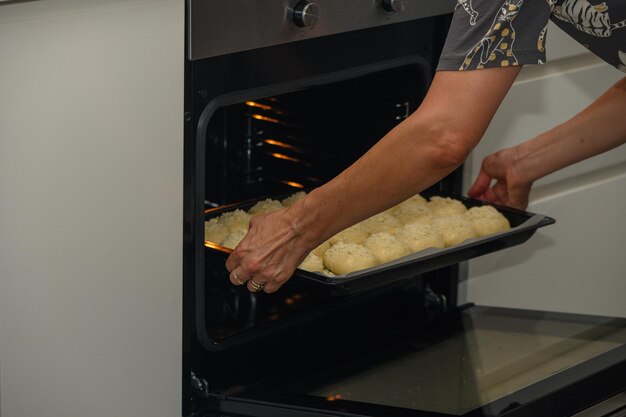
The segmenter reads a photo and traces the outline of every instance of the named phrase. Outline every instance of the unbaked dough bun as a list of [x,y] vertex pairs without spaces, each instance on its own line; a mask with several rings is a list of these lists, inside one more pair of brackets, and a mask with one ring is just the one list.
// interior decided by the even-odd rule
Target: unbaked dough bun
[[352,272],[372,267],[376,265],[376,260],[373,255],[365,246],[353,243],[347,243],[339,242],[326,251],[323,258],[323,262],[327,269],[338,275],[343,275]]
[[427,200],[417,193],[416,195],[409,198],[385,211],[386,212],[392,215],[394,215],[397,210],[402,207],[405,206],[425,205],[427,202]]
[[218,218],[218,222],[224,225],[232,232],[242,231],[247,231],[248,229],[251,216],[247,213],[241,209],[237,209],[232,211],[224,213]]
[[299,191],[286,198],[281,201],[282,206],[287,207],[291,206],[292,205],[297,201],[301,199],[306,196],[306,192],[302,191]]
[[423,205],[427,203],[427,200],[419,194],[417,194],[413,196],[404,201],[405,202],[400,203],[400,205],[406,204],[417,205]]
[[402,224],[397,218],[386,212],[382,212],[371,217],[359,223],[355,226],[359,227],[369,234],[384,232],[388,233],[393,234],[399,230],[402,226]]
[[482,237],[502,231],[509,230],[511,227],[507,218],[495,208],[491,206],[486,205],[484,206],[471,207],[465,214],[465,216],[472,224],[477,232],[478,236]]
[[256,215],[276,211],[284,208],[280,201],[268,198],[258,202],[248,210],[248,213],[253,216]]
[[433,196],[427,204],[428,206],[436,217],[443,217],[456,215],[460,215],[464,214],[468,210],[465,206],[461,201],[448,197]]
[[227,236],[225,238],[220,244],[225,247],[227,248],[234,249],[241,241],[246,236],[247,232],[246,230],[238,230],[240,231],[235,231],[231,233]]
[[324,268],[320,273],[325,276],[329,277],[333,277],[337,274],[335,274],[333,272],[326,268]]
[[231,231],[223,224],[219,222],[217,218],[213,218],[204,222],[204,240],[207,241],[219,244]]
[[433,226],[437,228],[443,237],[446,247],[450,247],[458,244],[468,239],[479,236],[471,223],[463,215],[455,215],[453,216],[442,217],[434,219]]
[[394,215],[402,224],[406,225],[414,223],[428,224],[432,223],[432,210],[425,204],[404,204],[396,207],[398,208],[394,211]]
[[396,238],[403,243],[413,252],[417,252],[431,247],[438,248],[445,248],[445,243],[443,237],[437,228],[429,224],[413,223],[406,225],[396,234]]
[[313,253],[309,253],[303,261],[298,268],[310,272],[320,272],[324,270],[324,265],[321,258]]
[[345,229],[333,236],[329,240],[329,244],[333,245],[340,242],[349,243],[363,244],[370,235],[359,225],[355,225]]
[[409,254],[410,252],[409,248],[395,237],[388,233],[383,232],[379,233],[376,233],[367,238],[364,245],[374,256],[376,260],[379,264],[385,263],[402,257]]
[[318,257],[323,258],[324,253],[331,247],[331,245],[329,241],[325,241],[313,250],[312,253],[313,253],[318,256]]

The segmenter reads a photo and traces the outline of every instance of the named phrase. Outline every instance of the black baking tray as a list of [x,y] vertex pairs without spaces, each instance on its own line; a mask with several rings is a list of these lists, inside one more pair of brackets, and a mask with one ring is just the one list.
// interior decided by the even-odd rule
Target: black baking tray
[[[318,273],[296,269],[292,278],[308,280],[331,289],[334,295],[348,295],[381,287],[418,276],[431,271],[524,243],[540,228],[555,223],[553,218],[543,215],[487,203],[464,196],[437,193],[432,195],[452,198],[462,201],[468,208],[485,205],[492,205],[510,221],[511,229],[483,237],[469,239],[455,246],[446,248],[429,248],[374,267],[357,271],[344,275],[328,276]],[[266,197],[206,210],[205,220],[217,217],[226,212],[238,209],[246,211],[259,201],[269,198],[281,200],[289,196]],[[219,254],[228,254],[233,250],[205,241],[205,250]],[[422,193],[422,197],[429,198],[428,194]]]

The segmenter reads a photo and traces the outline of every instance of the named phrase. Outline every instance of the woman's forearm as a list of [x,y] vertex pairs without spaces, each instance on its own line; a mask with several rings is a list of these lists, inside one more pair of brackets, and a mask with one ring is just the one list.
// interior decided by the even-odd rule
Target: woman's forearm
[[305,222],[299,229],[315,232],[313,237],[324,240],[340,230],[398,203],[433,184],[456,168],[459,164],[461,158],[456,156],[462,154],[463,150],[443,154],[442,149],[434,145],[436,133],[421,126],[418,117],[398,126],[377,143],[371,150],[351,166],[324,186],[312,191],[302,202],[304,209],[309,216],[296,216]]
[[355,163],[326,185],[315,190],[298,204],[293,206],[293,218],[300,222],[296,228],[306,234],[305,239],[319,243],[340,230],[398,203],[435,183],[458,167],[480,139],[520,69],[487,69],[492,73],[477,71],[468,73],[446,72],[437,74],[428,95],[418,110],[379,141],[374,147]]
[[570,165],[614,148],[626,142],[626,77],[613,86],[589,106],[568,121],[542,134],[531,140],[521,144],[517,147],[516,170],[527,182],[531,183],[544,176]]

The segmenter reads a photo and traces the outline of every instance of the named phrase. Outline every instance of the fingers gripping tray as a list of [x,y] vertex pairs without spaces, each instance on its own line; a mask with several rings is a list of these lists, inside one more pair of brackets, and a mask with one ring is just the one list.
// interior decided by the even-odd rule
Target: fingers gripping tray
[[[555,223],[555,219],[542,215],[500,206],[491,205],[509,221],[510,228],[487,236],[471,238],[453,246],[444,248],[428,248],[379,265],[341,275],[333,275],[296,269],[292,279],[305,280],[331,289],[334,295],[347,295],[388,285],[448,266],[480,256],[524,243],[541,227]],[[206,222],[227,212],[238,210],[247,211],[263,199],[254,200],[207,210],[205,214]],[[230,253],[231,249],[205,240],[205,250],[223,257],[224,253]],[[462,202],[468,209],[485,205],[480,201],[461,196],[446,196]]]

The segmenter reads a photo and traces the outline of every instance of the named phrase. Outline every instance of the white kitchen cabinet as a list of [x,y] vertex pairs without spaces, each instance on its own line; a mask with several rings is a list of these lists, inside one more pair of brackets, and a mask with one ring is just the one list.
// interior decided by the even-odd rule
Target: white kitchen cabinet
[[183,100],[184,1],[125,1],[103,0],[96,2],[60,0],[0,3],[0,414],[4,417],[180,416],[181,401]]

